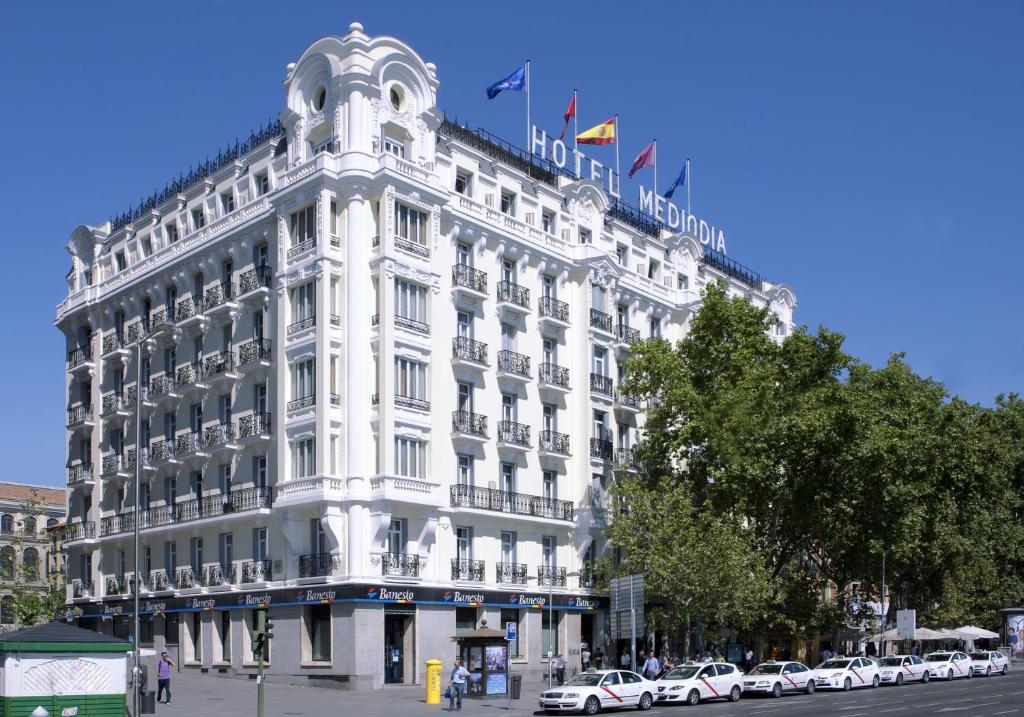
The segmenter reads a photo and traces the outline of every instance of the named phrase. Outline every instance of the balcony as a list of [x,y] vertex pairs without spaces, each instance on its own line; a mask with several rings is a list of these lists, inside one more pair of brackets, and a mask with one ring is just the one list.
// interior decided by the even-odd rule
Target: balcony
[[412,318],[403,316],[396,314],[394,317],[394,323],[396,327],[405,329],[423,335],[429,336],[430,332],[429,324],[423,322]]
[[638,342],[641,338],[639,330],[624,324],[617,324],[615,335],[618,343],[628,345]]
[[268,559],[262,560],[253,560],[242,562],[241,579],[241,583],[246,584],[269,582],[273,580],[272,567],[272,561]]
[[485,582],[485,562],[482,560],[476,560],[451,558],[451,579],[460,581]]
[[239,298],[244,297],[252,292],[263,289],[269,289],[272,282],[272,275],[269,266],[261,266],[245,272],[239,277]]
[[[191,522],[198,520],[254,510],[271,508],[273,504],[273,493],[270,488],[248,487],[226,493],[218,493],[145,510],[142,514],[140,529],[149,529]],[[105,517],[102,522],[100,533],[104,536],[127,532],[134,529],[134,512],[129,510],[123,513]],[[68,534],[66,529],[65,542]]]
[[153,570],[150,574],[149,586],[151,590],[155,592],[168,591],[174,589],[165,570]]
[[114,595],[129,594],[129,581],[123,576],[107,576],[105,583],[105,595]]
[[220,351],[206,357],[204,361],[203,370],[203,376],[208,383],[214,383],[232,381],[238,378],[239,376],[235,369],[235,355],[233,351]]
[[236,297],[237,295],[235,283],[225,281],[206,290],[204,297],[204,302],[205,312],[213,314],[228,311],[237,306]]
[[175,382],[176,388],[184,390],[191,389],[201,390],[207,388],[204,382],[203,365],[199,362],[194,362],[177,367],[175,378]]
[[520,380],[530,380],[530,359],[527,355],[520,354],[510,350],[503,350],[498,352],[498,376]]
[[541,387],[551,389],[563,393],[568,392],[570,388],[569,381],[569,369],[553,363],[543,363],[539,365],[539,373],[538,378]]
[[255,339],[241,345],[239,349],[239,367],[247,371],[258,368],[269,368],[271,363],[272,351],[272,344],[270,339]]
[[341,319],[340,315],[331,313],[330,316],[330,325],[334,327],[339,327],[340,329],[341,323]]
[[288,402],[286,405],[286,411],[291,412],[302,410],[314,406],[316,402],[316,398],[315,394],[311,394],[311,395],[298,398]]
[[542,565],[537,567],[538,575],[538,585],[545,587],[566,587],[567,579],[567,569],[564,567],[548,566]]
[[91,405],[77,405],[67,410],[67,429],[74,430],[87,427],[91,428],[94,424],[93,409]]
[[529,292],[528,288],[506,281],[498,282],[497,289],[497,299],[499,304],[507,307],[514,311],[521,313],[529,313],[530,309]]
[[76,373],[80,371],[85,371],[91,373],[94,371],[95,367],[91,346],[84,346],[72,350],[68,352],[67,366],[68,370]]
[[592,308],[590,310],[590,326],[611,335],[613,334],[613,323],[612,316]]
[[631,448],[621,448],[615,451],[614,462],[615,468],[619,470],[634,471],[638,469],[639,463]]
[[421,398],[399,395],[395,395],[394,400],[396,406],[401,407],[408,408],[419,411],[429,412],[430,408],[430,402]]
[[486,273],[464,264],[457,264],[452,267],[452,276],[453,288],[457,294],[463,294],[471,298],[482,300],[486,299],[488,278]]
[[105,358],[111,357],[116,353],[121,354],[122,358],[128,354],[128,349],[121,332],[113,332],[103,336],[101,347],[101,355]]
[[175,444],[172,439],[162,440],[153,441],[150,445],[149,458],[151,465],[175,459]]
[[539,438],[539,450],[541,454],[560,456],[570,456],[569,449],[570,442],[569,435],[549,430],[540,431]]
[[122,477],[130,477],[134,470],[134,464],[125,455],[119,454],[111,454],[102,457],[101,478]]
[[175,578],[175,587],[180,590],[200,587],[193,571],[191,567],[178,568]]
[[567,303],[550,296],[542,296],[538,303],[539,317],[541,321],[562,327],[567,327],[569,324],[569,307]]
[[579,586],[580,588],[593,590],[602,576],[599,573],[594,567],[589,566],[584,568],[580,571],[579,580]]
[[333,555],[329,553],[317,553],[298,556],[299,578],[327,577],[331,576],[337,567],[339,567],[339,560]]
[[527,516],[572,521],[574,512],[573,504],[569,501],[500,490],[466,485],[454,485],[450,487],[451,503],[453,507],[478,509]]
[[95,593],[95,589],[93,583],[80,580],[74,580],[72,583],[72,598],[87,598],[94,597]]
[[638,398],[622,391],[621,389],[617,388],[614,395],[616,409],[626,412],[633,413],[640,411],[640,402]]
[[418,242],[408,240],[397,235],[393,238],[395,248],[419,257],[429,259],[430,255],[430,251],[428,247]]
[[129,416],[134,408],[134,400],[130,403],[122,392],[103,395],[101,405],[101,418],[107,419],[108,418],[118,417],[125,418]]
[[184,458],[190,456],[202,456],[204,447],[203,435],[198,431],[189,432],[177,435],[175,439],[174,450],[174,454],[176,458]]
[[135,527],[134,512],[129,512],[102,517],[100,521],[99,536],[104,537],[133,531]]
[[512,421],[503,420],[498,422],[498,443],[500,447],[515,448],[530,448],[530,426],[525,424]]
[[499,562],[496,565],[496,583],[501,584],[525,585],[527,581],[527,564]]
[[452,429],[453,434],[484,440],[487,440],[487,417],[483,415],[467,411],[457,410],[453,412]]
[[336,393],[330,393],[330,402],[331,406],[336,407],[340,407],[341,403],[341,398],[340,394]]
[[247,442],[253,442],[259,440],[268,440],[271,435],[271,413],[267,412],[258,412],[240,418],[238,422],[239,427],[238,436],[240,441]]
[[233,564],[216,564],[205,566],[202,578],[204,587],[230,586],[236,583],[236,566]]
[[93,539],[96,537],[95,524],[93,521],[82,521],[84,522],[70,523],[65,526],[63,533],[63,541],[67,543],[80,540]]
[[153,335],[166,329],[172,329],[175,323],[173,310],[169,312],[163,308],[153,313],[148,322],[149,335]]
[[[126,462],[134,471],[136,458],[136,450],[134,447],[128,449],[126,453]],[[143,448],[141,458],[141,467],[146,468],[151,467],[150,453],[148,448]]]
[[143,339],[151,333],[149,318],[136,321],[126,327],[126,336],[125,343],[130,346]]
[[201,316],[203,309],[203,301],[202,297],[194,299],[190,297],[178,301],[175,310],[175,317],[176,323],[181,324],[186,322],[190,322],[194,319]]
[[312,328],[316,326],[316,317],[315,315],[294,322],[287,327],[287,335],[292,336]]
[[206,449],[213,450],[218,450],[222,449],[233,450],[237,448],[236,441],[235,427],[233,423],[227,422],[206,427],[203,432],[202,444]]
[[315,236],[294,244],[287,252],[287,259],[290,261],[300,256],[305,253],[313,250],[317,244],[317,239]]
[[420,577],[421,564],[422,560],[418,554],[395,553],[391,552],[385,552],[380,554],[381,572],[382,576],[397,577],[416,578]]
[[93,463],[81,463],[70,466],[68,469],[67,486],[71,487],[83,484],[92,481],[93,477]]
[[590,375],[590,387],[591,393],[609,398],[613,397],[614,390],[613,380],[606,376],[592,372]]
[[459,336],[453,338],[453,363],[470,366],[477,368],[488,366],[487,353],[487,344],[467,337]]
[[176,381],[174,375],[163,375],[151,379],[149,390],[149,399],[155,401],[160,401],[178,398]]
[[613,459],[613,445],[611,441],[598,438],[590,438],[590,457],[602,460],[609,461]]

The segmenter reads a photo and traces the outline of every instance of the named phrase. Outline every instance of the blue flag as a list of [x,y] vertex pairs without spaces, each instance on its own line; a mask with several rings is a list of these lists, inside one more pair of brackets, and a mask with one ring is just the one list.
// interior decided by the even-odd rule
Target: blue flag
[[685,186],[687,179],[686,175],[687,169],[687,164],[685,163],[680,173],[668,189],[663,196],[666,198],[671,198],[676,188],[680,186]]
[[493,99],[502,91],[524,91],[526,88],[526,68],[524,64],[505,78],[493,84],[486,89],[487,99]]

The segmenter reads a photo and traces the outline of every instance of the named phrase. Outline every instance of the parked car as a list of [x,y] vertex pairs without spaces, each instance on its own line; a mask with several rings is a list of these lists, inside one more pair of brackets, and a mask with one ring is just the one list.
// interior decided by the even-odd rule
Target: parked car
[[743,681],[743,688],[744,694],[759,694],[780,697],[787,692],[805,692],[812,695],[815,689],[814,673],[811,669],[799,662],[788,661],[784,662],[769,661],[758,665],[749,671]]
[[974,675],[979,675],[990,676],[995,673],[1004,675],[1010,670],[1010,662],[1008,658],[999,651],[976,651],[969,654],[972,670]]
[[951,680],[961,678],[969,678],[973,676],[973,671],[971,660],[966,653],[955,651],[943,651],[931,653],[923,658],[928,665],[931,678]]
[[847,691],[855,688],[866,687],[878,687],[880,683],[879,669],[877,663],[865,657],[854,657],[852,658],[834,658],[822,663],[815,668],[814,678],[817,689],[841,689]]
[[921,658],[911,655],[896,655],[880,659],[880,679],[882,683],[887,684],[901,685],[905,682],[912,681],[928,682],[930,674],[928,666]]
[[672,669],[657,680],[657,701],[662,702],[678,702],[682,701],[694,706],[703,700],[722,698],[734,702],[740,699],[743,689],[743,674],[734,664],[723,662],[710,663],[688,663]]
[[653,703],[657,690],[655,683],[631,671],[623,670],[596,670],[598,671],[578,673],[560,687],[541,692],[539,696],[539,707],[546,712],[574,711],[592,715],[603,709],[613,709],[629,707],[635,707],[641,710],[648,710]]

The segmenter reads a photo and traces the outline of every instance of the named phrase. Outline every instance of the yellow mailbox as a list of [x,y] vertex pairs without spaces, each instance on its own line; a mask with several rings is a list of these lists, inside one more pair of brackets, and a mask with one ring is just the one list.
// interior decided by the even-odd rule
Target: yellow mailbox
[[430,659],[426,661],[426,704],[439,704],[441,696],[441,683],[442,661],[438,659]]

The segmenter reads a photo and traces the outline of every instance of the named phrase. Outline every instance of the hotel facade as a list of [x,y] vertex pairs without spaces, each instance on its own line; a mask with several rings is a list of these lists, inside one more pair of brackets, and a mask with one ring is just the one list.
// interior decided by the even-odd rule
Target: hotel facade
[[[285,106],[276,121],[120,217],[74,230],[67,245],[73,261],[55,323],[67,340],[67,618],[108,633],[130,634],[133,587],[141,591],[141,643],[177,651],[182,666],[241,675],[256,672],[251,646],[254,607],[268,606],[274,629],[267,671],[274,679],[332,681],[355,689],[423,681],[425,659],[454,657],[453,635],[479,627],[518,623],[511,668],[529,678],[546,674],[549,649],[578,670],[582,646],[611,653],[606,598],[595,591],[595,566],[605,556],[609,485],[636,467],[630,451],[642,426],[642,407],[618,391],[631,343],[652,336],[683,338],[708,282],[725,281],[730,291],[778,314],[780,336],[791,330],[794,294],[617,199],[604,188],[478,130],[454,124],[437,108],[438,71],[395,37],[370,37],[355,23],[344,36],[320,37],[285,71]],[[132,539],[137,520],[141,536],[140,573],[135,577]],[[142,477],[137,511],[133,483],[137,464]]]

